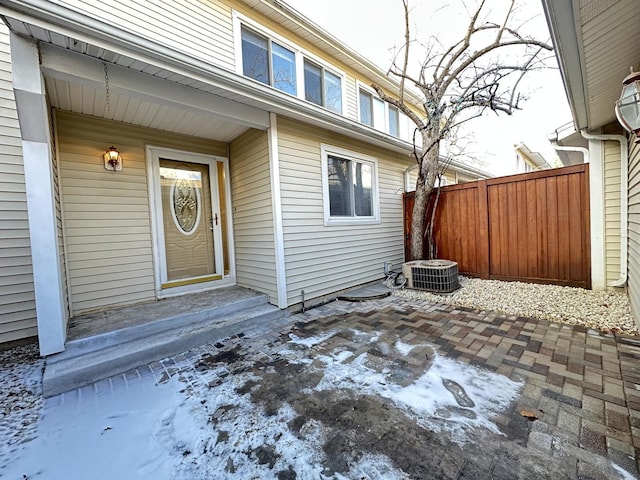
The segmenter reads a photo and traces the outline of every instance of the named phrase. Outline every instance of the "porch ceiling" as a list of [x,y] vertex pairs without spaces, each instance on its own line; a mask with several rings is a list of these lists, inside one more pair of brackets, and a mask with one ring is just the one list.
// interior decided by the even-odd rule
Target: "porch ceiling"
[[105,88],[96,88],[92,86],[44,75],[49,100],[52,107],[70,112],[79,113],[174,133],[187,135],[225,142],[229,142],[248,129],[245,125],[236,124],[202,113],[193,112],[186,109],[110,91],[108,103]]
[[[12,30],[40,41],[43,45],[43,69],[48,97],[52,107],[63,110],[175,133],[228,142],[232,140],[249,128],[267,128],[267,113],[229,99],[227,91],[209,84],[112,51],[11,18],[4,18]],[[181,99],[190,91],[195,100],[184,104],[174,100],[176,89],[182,89]],[[149,95],[143,90],[150,85],[154,85],[158,91],[163,91],[168,95]],[[106,63],[111,78],[108,103],[104,67]],[[137,83],[143,87],[136,89],[122,87],[126,84]],[[245,115],[233,116],[234,106]],[[256,116],[264,119],[255,121],[241,121]],[[207,108],[193,107],[197,105],[214,104]],[[216,108],[216,99],[222,107]]]

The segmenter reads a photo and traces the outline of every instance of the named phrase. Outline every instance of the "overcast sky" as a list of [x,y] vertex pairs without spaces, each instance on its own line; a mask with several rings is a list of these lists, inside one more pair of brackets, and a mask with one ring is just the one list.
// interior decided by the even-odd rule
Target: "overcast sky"
[[[555,68],[541,72],[533,72],[523,83],[523,90],[531,95],[530,100],[522,105],[522,109],[511,116],[489,114],[468,124],[473,143],[468,150],[486,163],[485,168],[496,173],[509,173],[508,168],[513,168],[515,156],[514,145],[523,142],[533,151],[540,151],[548,160],[557,157],[546,137],[558,127],[571,121],[571,117],[559,71]],[[401,0],[284,0],[291,6],[362,55],[376,63],[384,70],[390,66],[394,47],[402,45],[403,37],[403,12]],[[434,34],[444,43],[449,39],[459,39],[468,23],[469,16],[461,0],[412,0],[411,28],[420,39]],[[524,31],[535,35],[539,40],[550,40],[540,0],[519,0],[518,19],[524,23]],[[489,0],[488,4],[494,9],[506,4],[506,0]],[[473,1],[466,2],[473,7]]]

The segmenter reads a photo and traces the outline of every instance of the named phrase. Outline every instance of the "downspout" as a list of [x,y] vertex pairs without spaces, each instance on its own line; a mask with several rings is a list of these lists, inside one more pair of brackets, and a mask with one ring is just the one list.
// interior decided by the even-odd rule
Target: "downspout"
[[627,267],[628,247],[627,243],[628,229],[628,139],[623,135],[594,135],[582,130],[581,135],[588,140],[604,141],[608,140],[613,141],[618,141],[620,144],[621,158],[620,177],[621,175],[620,190],[621,209],[620,216],[620,269],[619,278],[608,285],[615,287],[624,287],[627,280]]

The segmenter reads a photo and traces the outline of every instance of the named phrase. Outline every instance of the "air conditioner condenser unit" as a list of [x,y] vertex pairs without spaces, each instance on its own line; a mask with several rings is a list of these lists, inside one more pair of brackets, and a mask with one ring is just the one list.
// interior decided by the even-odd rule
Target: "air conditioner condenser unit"
[[447,260],[436,259],[434,260],[418,260],[407,262],[403,264],[403,273],[407,281],[406,287],[411,289],[424,290],[439,293],[449,293],[459,289],[458,268],[458,263]]

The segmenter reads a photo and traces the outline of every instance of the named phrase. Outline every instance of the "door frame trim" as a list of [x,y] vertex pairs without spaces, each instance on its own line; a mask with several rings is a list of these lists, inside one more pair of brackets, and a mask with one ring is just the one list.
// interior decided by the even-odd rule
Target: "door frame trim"
[[[156,146],[146,145],[147,176],[154,265],[154,274],[156,297],[161,298],[178,295],[232,285],[236,284],[235,271],[235,257],[233,249],[233,237],[228,157],[224,157]],[[162,204],[159,177],[159,162],[161,157],[167,157],[187,162],[209,165],[210,171],[211,198],[213,213],[219,213],[218,183],[214,180],[217,176],[217,167],[215,172],[211,172],[218,162],[223,163],[225,172],[225,187],[227,210],[227,219],[229,270],[229,275],[224,276],[222,230],[219,226],[214,236],[216,273],[213,277],[221,276],[221,278],[203,282],[195,282],[187,280],[174,282],[164,281],[162,276],[166,276],[166,264],[162,215]],[[167,283],[176,285],[169,288],[163,288]]]

